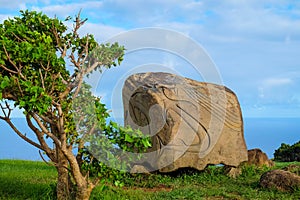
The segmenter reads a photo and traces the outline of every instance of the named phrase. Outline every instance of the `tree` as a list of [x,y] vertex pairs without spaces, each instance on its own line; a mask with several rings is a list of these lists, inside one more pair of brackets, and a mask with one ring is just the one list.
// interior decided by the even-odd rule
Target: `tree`
[[281,145],[277,150],[275,150],[274,154],[274,158],[276,161],[287,162],[300,161],[300,141],[298,141],[298,142],[292,145],[290,145],[283,143]]
[[[62,21],[56,18],[50,18],[44,14],[33,11],[21,11],[21,16],[6,20],[0,26],[0,95],[2,115],[0,117],[24,140],[44,152],[54,164],[58,172],[57,191],[58,200],[72,198],[72,193],[78,199],[88,199],[92,190],[100,180],[101,176],[90,181],[89,172],[95,166],[101,167],[104,163],[97,162],[87,150],[84,137],[94,137],[94,133],[103,135],[105,139],[112,141],[110,148],[116,144],[129,150],[133,143],[137,142],[136,147],[147,147],[151,145],[147,139],[138,140],[142,133],[123,128],[112,122],[107,125],[105,119],[109,116],[104,104],[100,103],[100,99],[92,95],[90,88],[84,81],[84,77],[96,70],[100,70],[104,67],[108,68],[119,65],[123,58],[124,52],[124,47],[117,44],[98,44],[92,35],[79,36],[78,31],[86,21],[80,18],[80,12],[74,19],[73,29],[69,31]],[[27,124],[35,135],[38,142],[29,138],[16,127],[11,119],[11,113],[14,108],[22,109],[26,119]],[[73,106],[80,101],[91,101],[95,103],[84,106]],[[86,115],[86,109],[96,113],[96,118]],[[50,146],[48,140],[52,141],[54,145]],[[67,66],[68,61],[72,66]],[[71,20],[70,16],[65,20]],[[78,149],[76,155],[74,149]]]

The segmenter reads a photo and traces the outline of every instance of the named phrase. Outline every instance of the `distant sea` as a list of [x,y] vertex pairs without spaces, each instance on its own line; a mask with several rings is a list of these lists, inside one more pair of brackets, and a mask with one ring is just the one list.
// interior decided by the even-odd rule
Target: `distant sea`
[[[280,147],[281,143],[291,144],[295,143],[300,140],[300,118],[244,118],[244,134],[246,142],[248,149],[259,148],[266,152],[269,158],[273,158],[273,154],[276,148]],[[32,146],[24,141],[20,138],[10,129],[6,123],[0,120],[0,159],[12,159],[35,160],[41,160],[38,149]],[[27,133],[27,136],[30,136],[30,132],[29,128],[25,125],[25,119],[17,118],[13,120],[23,133]]]

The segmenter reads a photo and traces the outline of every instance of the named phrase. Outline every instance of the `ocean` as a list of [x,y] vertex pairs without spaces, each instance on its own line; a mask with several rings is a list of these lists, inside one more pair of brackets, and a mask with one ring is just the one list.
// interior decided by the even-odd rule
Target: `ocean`
[[[267,154],[269,158],[273,158],[273,154],[275,150],[280,147],[281,143],[293,144],[300,140],[300,118],[244,118],[244,134],[246,143],[248,149],[256,148],[260,148]],[[0,159],[12,159],[35,160],[42,160],[38,152],[38,149],[32,146],[24,141],[20,138],[10,129],[6,123],[0,120]],[[19,127],[22,132],[26,133],[28,137],[34,138],[30,133],[30,129],[26,125],[25,120],[21,118],[13,119],[17,127]]]
[[260,148],[267,154],[269,158],[273,158],[273,155],[276,149],[280,147],[281,143],[292,144],[297,143],[300,139],[300,118],[244,118],[244,131],[245,139],[248,149],[256,148]]

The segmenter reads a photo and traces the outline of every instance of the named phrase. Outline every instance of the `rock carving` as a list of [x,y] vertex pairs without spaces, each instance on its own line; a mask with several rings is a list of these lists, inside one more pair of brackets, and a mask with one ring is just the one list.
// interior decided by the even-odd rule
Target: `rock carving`
[[124,115],[125,125],[129,125],[133,128],[140,129],[143,133],[151,136],[153,145],[143,160],[144,163],[153,170],[158,170],[161,172],[170,172],[180,168],[191,167],[200,170],[204,169],[209,164],[223,164],[236,167],[242,162],[247,160],[247,150],[243,134],[243,123],[240,106],[236,96],[233,92],[226,87],[214,84],[196,81],[172,74],[159,72],[155,73],[149,72],[131,75],[125,82],[123,89],[123,94]]

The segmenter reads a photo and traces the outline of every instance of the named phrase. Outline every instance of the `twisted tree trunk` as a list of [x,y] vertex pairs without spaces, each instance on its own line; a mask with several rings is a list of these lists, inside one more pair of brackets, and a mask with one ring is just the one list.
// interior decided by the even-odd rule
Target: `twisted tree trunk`
[[[57,169],[58,175],[57,186],[56,191],[57,189],[57,199],[60,200],[70,200],[74,199],[79,200],[88,200],[94,187],[94,184],[90,183],[88,183],[87,179],[83,176],[82,175],[77,165],[74,169],[74,163],[72,163],[76,161],[76,158],[74,157],[75,160],[70,160],[65,156],[61,150],[57,150],[58,162]],[[71,176],[72,176],[72,180],[75,180],[74,184],[71,180]]]
[[71,192],[72,186],[69,175],[68,166],[68,161],[67,159],[62,152],[58,148],[57,150],[57,157],[58,162],[56,167],[57,169],[58,175],[56,191],[57,193],[57,199],[60,200],[66,200],[71,199]]
[[91,193],[94,187],[90,185],[84,184],[80,186],[77,186],[76,196],[76,200],[89,200]]

